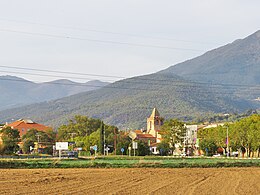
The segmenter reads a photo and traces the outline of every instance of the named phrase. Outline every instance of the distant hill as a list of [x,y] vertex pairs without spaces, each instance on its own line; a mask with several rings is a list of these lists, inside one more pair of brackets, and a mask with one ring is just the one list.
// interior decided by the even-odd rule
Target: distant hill
[[31,105],[15,109],[7,110],[0,112],[0,117],[3,122],[11,120],[13,118],[21,118],[24,116],[29,117],[36,121],[40,122],[47,125],[58,126],[67,122],[67,120],[77,114],[86,115],[90,117],[99,118],[110,124],[116,125],[123,129],[132,128],[146,128],[146,117],[148,117],[154,106],[158,108],[162,116],[166,118],[180,118],[184,120],[191,120],[196,117],[199,117],[206,114],[219,113],[241,112],[254,106],[252,102],[241,99],[234,96],[231,98],[229,93],[225,89],[219,88],[212,88],[187,81],[177,76],[170,74],[153,74],[144,76],[127,79],[113,83],[98,90],[86,92],[60,99]]
[[193,81],[198,81],[214,83],[219,83],[239,85],[241,84],[246,85],[260,85],[260,30],[249,36],[244,39],[240,39],[235,41],[234,42],[208,52],[203,55],[187,61],[175,65],[170,67],[165,70],[161,71],[161,73],[172,73]]
[[0,110],[2,110],[21,106],[38,102],[41,102],[60,98],[83,92],[97,89],[104,86],[108,84],[104,82],[98,81],[90,81],[86,83],[79,83],[73,82],[69,80],[58,80],[50,82],[42,83],[35,83],[18,77],[12,76],[0,76],[0,89],[1,93],[0,100]]
[[116,125],[123,129],[146,128],[146,119],[150,114],[153,108],[157,107],[161,115],[167,119],[172,118],[179,118],[183,120],[190,121],[198,117],[219,113],[243,112],[249,109],[255,109],[260,107],[260,103],[254,99],[260,97],[259,80],[259,61],[260,57],[259,42],[260,37],[258,32],[244,39],[236,41],[230,44],[208,52],[201,56],[153,74],[125,79],[108,85],[98,90],[86,92],[56,100],[35,104],[20,108],[7,110],[0,112],[0,118],[3,122],[16,118],[30,117],[34,120],[47,125],[57,126],[67,122],[68,119],[76,114],[86,115],[90,117],[99,118],[110,124]]

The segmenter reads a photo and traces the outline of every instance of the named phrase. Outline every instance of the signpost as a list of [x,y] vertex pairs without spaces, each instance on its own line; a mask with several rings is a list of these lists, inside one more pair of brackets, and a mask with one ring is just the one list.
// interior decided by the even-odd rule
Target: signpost
[[123,157],[124,148],[121,148],[122,155]]
[[95,157],[96,155],[97,149],[97,145],[96,145],[92,146],[92,147],[95,152]]
[[132,146],[134,150],[134,157],[135,155],[135,151],[138,147],[137,142],[133,141],[132,144]]
[[131,147],[128,147],[129,152],[129,156],[131,156]]
[[59,150],[59,158],[61,158],[61,151],[64,150],[68,150],[68,142],[56,142],[55,146],[56,150]]

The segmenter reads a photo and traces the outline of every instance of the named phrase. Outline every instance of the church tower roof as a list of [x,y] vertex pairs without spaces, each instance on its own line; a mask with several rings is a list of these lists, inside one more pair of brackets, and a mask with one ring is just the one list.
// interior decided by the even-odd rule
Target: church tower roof
[[157,109],[155,108],[154,108],[150,117],[151,118],[159,117],[160,115]]

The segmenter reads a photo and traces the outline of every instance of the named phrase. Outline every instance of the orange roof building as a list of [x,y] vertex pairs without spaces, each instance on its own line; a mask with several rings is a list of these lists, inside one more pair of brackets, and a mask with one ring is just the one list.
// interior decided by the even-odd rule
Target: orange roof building
[[133,140],[140,140],[149,143],[149,144],[160,143],[162,139],[160,132],[161,125],[163,124],[163,119],[160,115],[157,109],[155,108],[154,108],[150,117],[148,118],[147,119],[147,129],[146,131],[140,130],[136,130],[132,131],[129,133],[129,137]]
[[31,129],[35,129],[41,131],[46,131],[51,129],[53,128],[40,124],[36,123],[29,119],[20,119],[12,123],[4,125],[6,126],[10,126],[13,129],[17,129],[20,133],[21,138],[24,134],[25,134]]

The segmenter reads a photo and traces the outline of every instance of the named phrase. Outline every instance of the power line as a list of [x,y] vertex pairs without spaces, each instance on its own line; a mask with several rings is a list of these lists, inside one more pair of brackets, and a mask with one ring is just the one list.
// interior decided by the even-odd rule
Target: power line
[[[259,85],[253,85],[239,84],[219,83],[213,83],[201,82],[191,81],[185,80],[187,81],[181,80],[165,79],[143,78],[137,77],[128,78],[127,82],[132,83],[138,83],[143,84],[139,81],[150,81],[154,82],[159,81],[170,83],[168,82],[176,82],[173,84],[181,83],[181,84],[185,83],[189,84],[202,85],[219,86],[226,87],[260,87]],[[54,73],[65,74],[77,75],[84,76],[90,76],[108,78],[123,79],[127,79],[127,78],[127,77],[116,76],[114,75],[94,74],[80,73],[76,72],[62,71],[53,70],[41,69],[29,68],[13,66],[0,65],[0,67],[4,68],[13,69],[24,70],[42,72]],[[19,74],[23,74],[43,76],[49,76],[63,78],[68,78],[67,76],[61,77],[63,76],[51,75],[38,74],[30,73],[29,73],[13,72]],[[79,79],[90,79],[88,78],[74,77],[70,77],[70,78]],[[133,79],[138,80],[134,82],[130,81]],[[142,83],[144,84],[150,84],[152,83]],[[1,71],[4,72],[10,72],[8,71]]]
[[68,26],[63,26],[46,24],[33,22],[24,21],[16,20],[12,20],[8,19],[0,18],[0,20],[5,21],[13,22],[17,23],[21,23],[35,25],[45,26],[49,27],[65,29],[69,29],[83,31],[87,31],[92,32],[109,34],[118,35],[128,36],[133,37],[137,37],[153,39],[161,40],[174,41],[190,43],[205,44],[216,44],[218,43],[213,43],[196,41],[184,40],[167,38],[163,37],[151,36],[146,36],[137,34],[129,33],[116,32],[100,30],[83,28]]
[[[92,78],[74,77],[68,76],[70,77],[66,76],[67,77],[63,76],[53,75],[48,74],[44,74],[30,73],[22,72],[8,71],[4,71],[0,70],[1,73],[5,73],[20,74],[25,75],[36,76],[51,77],[57,78],[68,79],[68,78],[71,79],[84,80],[88,80],[90,81],[94,79]],[[114,82],[114,80],[103,80],[101,81],[110,82]]]
[[[197,86],[202,84],[192,82],[184,81],[174,81],[174,83],[173,83],[169,80],[167,81],[166,79],[167,83],[159,83],[143,82],[135,81],[135,82],[127,80],[124,81],[125,83],[140,84],[156,85],[163,86],[181,86],[186,87],[184,86],[193,87],[199,87]],[[89,81],[94,79],[89,78],[77,77],[67,77],[55,75],[43,74],[32,73],[20,72],[8,71],[4,71],[0,70],[0,72],[5,73],[20,74],[34,76],[38,76],[53,77],[65,79],[71,78],[69,79],[80,79],[89,80]],[[222,88],[224,86],[210,86],[211,89],[216,88]],[[113,83],[113,80],[102,80],[103,82],[107,82],[112,81]],[[228,86],[229,90],[231,89],[231,86]],[[156,80],[148,80],[151,81],[158,81]],[[78,83],[83,85],[85,84],[83,83]],[[238,89],[236,88],[232,87],[234,88],[232,89]],[[207,84],[205,83],[204,83],[205,85]],[[56,80],[55,82],[57,82]],[[208,85],[210,85],[209,83]],[[103,87],[102,85],[101,87]],[[255,90],[257,90],[256,88]]]
[[[121,87],[116,86],[112,85],[102,86],[88,84],[74,83],[68,83],[52,82],[48,82],[48,84],[58,85],[62,85],[77,86],[85,87],[106,88],[118,89],[129,90],[149,91],[158,91],[157,89],[149,88],[150,89],[145,88]],[[197,90],[200,89],[198,86],[192,86],[194,88],[190,89],[191,88],[187,89],[183,88],[182,90],[176,90],[173,92],[188,92],[195,91],[196,93],[203,94],[214,93],[212,94],[231,95],[238,95],[241,93],[233,91],[233,93],[229,91],[229,93],[222,91],[224,92],[218,91],[219,92],[210,91],[206,91],[202,88],[202,91]],[[17,82],[24,82],[31,83],[31,81],[17,79],[1,78],[0,76],[0,80],[14,81]],[[243,95],[246,92],[242,92]],[[191,86],[187,86],[190,87],[192,87]],[[179,85],[175,86],[176,87]],[[259,94],[258,92],[257,94]]]
[[177,50],[195,52],[206,52],[203,50],[194,49],[184,48],[171,47],[165,46],[155,45],[151,45],[135,43],[123,42],[106,40],[94,39],[81,38],[77,37],[69,36],[56,35],[43,33],[38,33],[22,31],[6,29],[0,29],[0,31],[4,32],[21,33],[19,34],[34,35],[41,36],[55,38],[62,38],[76,40],[80,40],[85,41],[102,43],[109,44],[127,45],[131,46],[142,47],[152,48],[163,49]]
[[124,79],[128,77],[124,77],[112,75],[93,74],[82,73],[76,72],[63,71],[51,70],[43,69],[27,68],[23,67],[11,66],[0,65],[0,67],[5,68],[15,69],[24,70],[34,71],[43,72],[49,72],[54,73],[69,74],[74,75],[89,76],[102,77],[111,78]]

